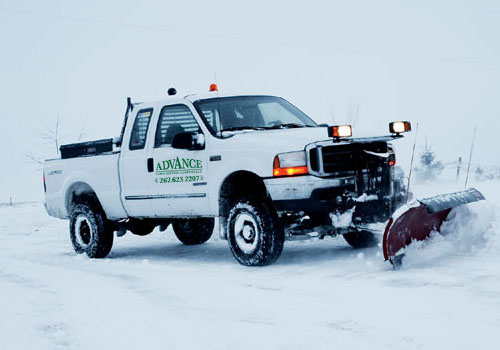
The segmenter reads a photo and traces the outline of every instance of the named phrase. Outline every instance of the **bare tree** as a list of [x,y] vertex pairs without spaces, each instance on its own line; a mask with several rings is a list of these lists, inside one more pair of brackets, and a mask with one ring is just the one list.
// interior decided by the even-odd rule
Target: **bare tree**
[[[61,133],[61,120],[59,114],[57,114],[55,121],[45,125],[34,134],[41,142],[34,148],[35,152],[31,149],[23,153],[23,155],[25,162],[33,167],[33,171],[39,171],[43,166],[45,156],[55,155],[52,152],[47,152],[47,147],[39,147],[41,146],[45,146],[49,147],[49,150],[55,147],[56,155],[59,155],[59,149],[63,136]],[[81,133],[82,135],[84,132],[83,127]],[[44,153],[44,156],[39,155]]]
[[[37,131],[35,135],[41,142],[37,144],[34,148],[27,151],[23,155],[26,163],[32,166],[34,171],[39,171],[43,166],[45,158],[57,156],[59,155],[59,149],[62,143],[66,141],[68,134],[62,134],[61,119],[58,113],[55,120],[49,124],[45,124],[42,128]],[[81,141],[87,134],[87,122],[84,121],[78,133],[71,134],[71,139]],[[55,147],[55,154],[50,151]],[[46,147],[39,147],[44,146]]]
[[23,155],[27,163],[32,165],[38,167],[42,166],[44,162],[43,161],[42,159],[34,155],[32,151],[28,152],[25,152]]
[[351,103],[349,105],[347,117],[347,124],[351,124],[354,127],[358,121],[359,119],[359,104],[355,104]]
[[59,146],[61,142],[62,136],[60,132],[60,126],[61,124],[59,115],[58,113],[55,122],[49,126],[45,126],[41,132],[39,132],[39,138],[46,144],[52,144],[55,146],[57,156],[59,153]]
[[84,123],[83,123],[79,133],[78,138],[77,140],[80,141],[82,140],[82,138],[86,137],[87,133],[87,123],[85,120]]

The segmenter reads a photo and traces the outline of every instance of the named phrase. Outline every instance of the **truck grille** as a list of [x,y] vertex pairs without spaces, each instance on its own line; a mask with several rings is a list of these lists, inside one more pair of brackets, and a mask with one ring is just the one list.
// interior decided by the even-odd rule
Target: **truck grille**
[[379,153],[385,153],[389,151],[385,142],[380,143],[372,143],[366,144],[360,143],[332,145],[330,146],[320,146],[310,149],[309,153],[310,165],[312,170],[319,173],[324,176],[341,175],[355,174],[357,170],[372,168],[381,165],[381,158],[375,156],[371,156],[364,151]]
[[319,146],[309,149],[309,163],[312,171],[316,173],[320,176],[349,176],[360,175],[368,171],[375,175],[382,171],[381,166],[385,165],[384,158],[379,157],[366,153],[365,151],[377,153],[388,153],[387,143],[383,142],[373,142],[371,143],[359,143]]
[[326,173],[341,173],[348,172],[354,170],[353,166],[356,162],[355,149],[353,149],[352,145],[341,145],[336,147],[334,146],[323,147],[322,149],[323,171]]
[[388,166],[386,158],[367,153],[366,151],[377,153],[388,153],[388,147],[386,142],[372,142],[368,143],[358,143],[317,146],[310,149],[308,153],[309,159],[309,165],[314,175],[322,177],[356,177],[356,182],[360,191],[377,190],[384,183],[383,178],[388,176]]

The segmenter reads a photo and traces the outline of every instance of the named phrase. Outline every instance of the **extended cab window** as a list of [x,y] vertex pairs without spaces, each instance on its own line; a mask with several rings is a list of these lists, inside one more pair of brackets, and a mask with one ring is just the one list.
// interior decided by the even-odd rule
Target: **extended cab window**
[[164,145],[170,146],[175,135],[179,133],[189,132],[192,133],[198,132],[200,128],[196,120],[190,110],[186,105],[173,105],[169,106],[165,106],[161,111],[156,132],[155,141],[155,147],[166,146]]
[[151,109],[140,110],[137,114],[134,123],[132,130],[129,146],[129,150],[134,150],[143,149],[145,146],[147,133],[150,121],[153,111],[152,107]]

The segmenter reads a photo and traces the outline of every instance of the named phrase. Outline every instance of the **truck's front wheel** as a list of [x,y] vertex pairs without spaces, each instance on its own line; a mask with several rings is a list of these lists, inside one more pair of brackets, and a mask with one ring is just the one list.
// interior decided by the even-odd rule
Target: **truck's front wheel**
[[188,245],[193,245],[200,244],[204,243],[209,240],[213,232],[214,226],[214,218],[202,218],[200,219],[180,219],[173,221],[172,225],[176,236],[183,244]]
[[79,253],[86,253],[91,258],[102,258],[108,255],[112,247],[113,241],[113,231],[107,223],[103,213],[96,205],[84,203],[75,205],[72,211],[70,221],[70,238],[75,252]]
[[276,213],[270,204],[260,200],[251,198],[237,200],[229,214],[227,224],[228,240],[230,248],[235,258],[242,264],[248,266],[261,266],[270,264],[276,261],[282,253],[285,238],[283,228]]

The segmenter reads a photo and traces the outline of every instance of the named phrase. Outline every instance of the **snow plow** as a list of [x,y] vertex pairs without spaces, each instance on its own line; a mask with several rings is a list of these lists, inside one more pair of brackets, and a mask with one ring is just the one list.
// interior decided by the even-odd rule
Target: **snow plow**
[[473,188],[463,191],[435,196],[414,201],[413,203],[406,205],[397,210],[390,219],[384,231],[382,246],[385,260],[389,260],[396,269],[400,267],[404,256],[405,247],[415,241],[421,241],[426,239],[434,231],[440,232],[441,226],[446,219],[453,208],[485,199],[481,192]]
[[[48,160],[44,167],[45,206],[49,215],[70,221],[70,240],[76,253],[86,253],[89,258],[104,258],[111,252],[114,236],[121,237],[128,231],[138,236],[150,235],[157,227],[162,232],[170,225],[180,242],[187,245],[197,245],[207,242],[215,231],[228,242],[229,248],[237,261],[245,266],[263,266],[275,262],[282,253],[285,240],[298,240],[341,235],[352,248],[364,248],[378,244],[379,229],[408,198],[411,170],[405,186],[403,171],[396,166],[396,153],[392,143],[411,130],[410,121],[396,121],[389,123],[389,135],[352,138],[352,126],[318,124],[286,100],[275,96],[257,95],[219,95],[214,84],[209,95],[188,95],[182,98],[175,95],[175,89],[170,89],[166,100],[135,104],[127,98],[127,107],[120,137],[60,146],[61,159]],[[438,230],[451,209],[455,206],[484,198],[480,194],[466,192],[419,201],[387,225],[384,240],[384,257],[394,263],[412,240],[424,240],[433,230]]]

